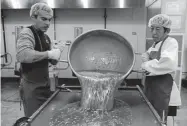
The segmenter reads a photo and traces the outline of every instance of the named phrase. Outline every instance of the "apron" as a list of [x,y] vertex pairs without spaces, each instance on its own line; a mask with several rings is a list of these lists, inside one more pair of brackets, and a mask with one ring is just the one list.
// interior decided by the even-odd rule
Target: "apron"
[[[173,79],[171,75],[172,74],[163,74],[165,75],[150,76],[146,76],[145,83],[145,94],[148,99],[155,109],[161,118],[163,118],[163,111],[164,111],[165,118],[164,116],[165,120],[166,119],[168,114],[168,108],[170,99],[170,95],[172,90],[173,83]],[[166,37],[162,42],[160,47],[158,51],[154,51],[150,52],[150,60],[155,59],[159,60],[161,55],[161,49],[165,40],[168,38]]]
[[52,94],[51,90],[50,92],[50,86],[49,88],[48,83],[44,84],[46,83],[35,83],[29,82],[26,80],[22,78],[21,80],[20,87],[20,95],[23,103],[24,113],[26,117],[28,117],[32,116],[33,113],[48,99]]
[[[51,96],[53,92],[50,91],[49,80],[48,63],[48,59],[45,59],[40,61],[32,63],[21,63],[21,74],[20,91],[20,95],[23,103],[24,111],[26,117],[30,117],[47,99]],[[35,30],[33,26],[31,26],[27,28],[30,28],[34,36],[36,45],[35,46],[35,50],[40,51],[46,51],[50,49],[50,39],[44,34]]]

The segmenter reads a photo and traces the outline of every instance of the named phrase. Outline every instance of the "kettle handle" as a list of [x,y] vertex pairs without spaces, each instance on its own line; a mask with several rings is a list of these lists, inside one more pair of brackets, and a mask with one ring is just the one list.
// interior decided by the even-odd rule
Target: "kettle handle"
[[61,60],[58,62],[62,62],[67,63],[67,67],[63,68],[57,68],[57,67],[53,69],[58,70],[65,70],[69,68],[69,62],[66,60]]
[[[57,67],[53,69],[58,70],[65,70],[69,68],[69,64],[68,60],[60,60],[59,62],[67,63],[67,67],[63,68],[57,68]],[[67,40],[65,44],[67,47],[68,45],[68,52],[69,50],[69,46],[71,45],[71,41],[69,40]],[[67,54],[68,54],[68,53],[67,52]]]

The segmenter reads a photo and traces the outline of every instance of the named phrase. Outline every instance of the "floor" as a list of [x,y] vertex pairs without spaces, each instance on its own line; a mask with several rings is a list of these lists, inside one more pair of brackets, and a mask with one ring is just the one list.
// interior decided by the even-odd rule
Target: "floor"
[[[20,103],[18,87],[18,82],[11,81],[7,81],[5,82],[1,82],[1,126],[12,126],[17,119],[24,116],[23,112],[23,108],[21,106],[20,108]],[[181,92],[182,104],[183,104],[178,110],[178,115],[175,117],[174,126],[186,126],[187,124],[187,87],[182,87]]]

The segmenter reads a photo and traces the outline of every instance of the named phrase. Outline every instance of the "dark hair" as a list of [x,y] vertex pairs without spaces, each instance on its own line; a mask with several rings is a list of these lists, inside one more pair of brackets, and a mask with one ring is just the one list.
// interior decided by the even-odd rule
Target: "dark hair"
[[164,27],[164,32],[168,32],[169,33],[170,32],[170,28],[168,28]]

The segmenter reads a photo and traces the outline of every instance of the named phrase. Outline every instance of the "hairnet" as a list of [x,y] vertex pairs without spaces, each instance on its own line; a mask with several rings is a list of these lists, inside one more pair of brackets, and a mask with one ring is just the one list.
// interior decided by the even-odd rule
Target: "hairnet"
[[53,10],[45,3],[37,3],[33,5],[32,6],[30,10],[30,17],[34,16],[39,14],[39,12],[43,12],[42,11],[47,13],[52,16],[53,16]]
[[172,23],[168,15],[164,14],[159,14],[153,17],[149,20],[148,27],[151,27],[153,25],[158,25],[166,28],[170,28],[171,27],[171,23]]

